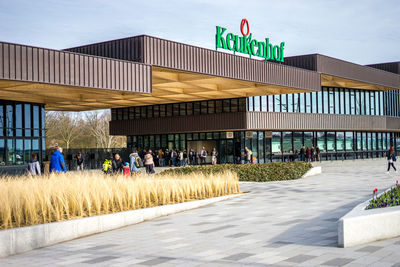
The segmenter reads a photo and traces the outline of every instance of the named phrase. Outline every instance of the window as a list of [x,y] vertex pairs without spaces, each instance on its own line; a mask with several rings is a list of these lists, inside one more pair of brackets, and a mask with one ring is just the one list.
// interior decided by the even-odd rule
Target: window
[[350,114],[355,115],[355,93],[353,89],[350,89]]
[[[29,104],[25,104],[24,107],[24,116],[25,122],[24,120],[25,128],[25,135],[26,137],[30,137],[31,135],[31,105]],[[112,109],[112,113],[114,117],[112,120],[115,120],[116,110],[114,109]],[[2,111],[2,109],[0,109],[1,113]]]
[[265,95],[263,96],[261,96],[261,110],[263,111],[267,111],[267,96]]
[[299,105],[300,107],[300,111],[301,113],[305,113],[305,94],[303,93],[298,94],[300,95],[300,101]]
[[254,97],[250,97],[246,98],[248,99],[248,111],[254,111],[253,98]]
[[23,117],[22,110],[22,104],[16,104],[15,107],[15,120],[16,136],[22,137],[22,126],[23,128],[22,121],[22,115]]
[[322,151],[326,151],[325,132],[317,132],[317,145],[321,152]]
[[382,150],[383,149],[382,142],[382,133],[377,133],[377,148],[378,150]]
[[14,121],[13,118],[13,106],[11,105],[7,105],[6,108],[6,130],[7,136],[13,136]]
[[[207,101],[201,101],[201,114],[207,114],[208,110]],[[228,106],[229,108],[229,103]],[[223,104],[225,105],[225,103]],[[224,107],[225,110],[225,106]]]
[[[166,107],[166,115],[167,117],[171,117],[173,113],[173,108],[172,104],[167,104]],[[141,111],[143,112],[143,108]],[[197,104],[199,104],[198,101]],[[142,116],[143,118],[143,113]]]
[[274,96],[272,95],[268,95],[268,110],[269,112],[273,112],[274,110],[274,100],[273,102]]
[[367,91],[365,93],[365,111],[366,115],[370,115],[370,93],[371,92]]
[[335,114],[341,114],[340,107],[340,90],[337,88],[334,89],[335,101]]
[[283,139],[282,146],[283,144],[282,151],[284,153],[288,153],[293,151],[292,146],[292,132],[283,132]]
[[239,108],[239,99],[231,99],[231,112],[238,112]]
[[260,111],[261,109],[260,98],[259,96],[255,96],[254,99],[254,111]]
[[344,132],[336,132],[336,150],[339,151],[343,151],[344,149]]
[[370,107],[371,113],[369,114],[373,115],[377,115],[375,113],[375,93],[376,92],[372,91],[370,93]]
[[357,150],[360,151],[362,150],[362,137],[361,132],[357,132]]
[[383,101],[384,95],[382,91],[379,92],[379,96],[380,106],[379,104],[380,110],[380,115],[383,116],[384,116],[384,106]]
[[182,116],[186,116],[186,103],[180,103],[179,106],[179,115]]
[[18,165],[22,165],[23,163],[23,139],[16,139],[15,141],[16,145],[15,154],[15,164]]
[[216,113],[222,113],[223,109],[223,105],[222,100],[216,100]]
[[362,146],[364,151],[367,150],[368,150],[367,134],[366,132],[362,132]]
[[226,113],[230,112],[230,100],[228,99],[224,99],[223,102],[223,112]]
[[323,113],[323,92],[321,91],[319,92],[317,92],[318,98],[318,113]]
[[329,114],[334,114],[335,112],[334,107],[335,109],[334,101],[335,97],[334,99],[334,90],[333,88],[329,88]]
[[[147,106],[147,118],[153,118],[153,106]],[[125,110],[124,108],[124,112],[125,114]],[[179,113],[179,108],[178,111]],[[126,112],[127,114],[127,109]]]
[[281,112],[281,108],[280,110],[281,104],[280,99],[280,95],[274,95],[274,112]]
[[[215,101],[213,100],[209,101],[208,102],[208,114],[212,114],[215,113]],[[236,109],[237,107],[237,101],[236,103]]]
[[373,149],[372,136],[371,132],[368,132],[367,135],[368,149],[369,150],[371,151]]
[[[200,115],[200,102],[194,102],[194,115]],[[222,101],[220,107],[221,109],[221,113],[222,111]]]
[[345,135],[345,150],[348,151],[353,151],[353,144],[354,146],[353,137],[353,132],[346,132]]
[[299,94],[295,94],[293,96],[293,100],[294,106],[293,108],[294,112],[300,112],[300,106],[299,102],[300,100],[300,96]]
[[293,135],[293,146],[295,151],[300,151],[300,150],[303,145],[303,133],[301,132],[294,132]]
[[245,112],[246,110],[246,98],[240,98],[239,101],[239,106],[238,111],[241,112]]
[[[379,97],[379,93],[377,90],[375,93],[375,115],[382,115],[380,114],[380,110],[379,103],[380,105]],[[396,100],[396,108],[397,108],[399,101],[398,96],[398,92],[396,92],[397,99]],[[395,115],[398,116],[398,114]]]
[[334,151],[335,149],[335,132],[327,132],[327,151]]
[[350,99],[350,91],[347,89],[344,90],[345,98],[345,114],[351,114]]
[[[160,114],[159,107],[159,105],[154,105],[153,108],[153,114],[155,118],[158,118]],[[131,117],[132,112],[130,109],[129,113],[129,117]]]
[[305,147],[311,148],[313,145],[313,132],[304,132],[304,143]]
[[327,88],[323,88],[323,112],[324,114],[328,114],[329,112],[329,92]]
[[8,139],[7,142],[7,159],[8,165],[13,165],[15,162],[15,148],[14,139]]
[[340,89],[340,114],[346,114],[345,96],[345,92],[344,89]]
[[[127,108],[123,108],[123,120],[128,120],[129,116],[129,109]],[[151,107],[150,105],[149,107]]]
[[370,133],[371,135],[371,141],[372,145],[371,150],[376,150],[377,148],[377,144],[376,140],[377,142],[376,137],[376,133]]
[[281,95],[281,112],[287,112],[287,95]]
[[[135,115],[134,111],[135,109],[134,107],[130,107],[129,110],[129,120],[133,120]],[[157,108],[157,116],[158,118],[159,114],[159,105],[155,105],[154,108],[155,109]],[[155,112],[156,112],[156,111],[153,111]]]
[[311,100],[312,96],[311,93],[307,93],[305,94],[306,98],[306,113],[311,113],[312,111],[312,98]]
[[288,94],[287,96],[287,100],[288,112],[293,112],[293,94]]
[[317,113],[318,112],[317,109],[317,92],[313,92],[311,93],[312,97],[312,111],[313,113]]
[[39,124],[40,120],[39,111],[39,106],[35,105],[33,107],[33,120],[34,132],[33,132],[35,137],[39,136]]
[[4,166],[6,164],[5,161],[5,143],[4,139],[0,139],[0,166]]
[[281,132],[273,132],[272,135],[272,153],[277,153],[281,152]]
[[360,115],[361,113],[361,95],[359,90],[355,90],[355,102],[356,110],[355,108],[356,115]]

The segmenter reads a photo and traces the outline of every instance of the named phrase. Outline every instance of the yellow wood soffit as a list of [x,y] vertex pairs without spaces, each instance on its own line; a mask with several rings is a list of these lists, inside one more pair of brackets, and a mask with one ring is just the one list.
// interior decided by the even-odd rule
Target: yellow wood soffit
[[393,88],[385,86],[374,84],[358,81],[339,77],[325,74],[321,74],[321,86],[332,87],[350,88],[355,89],[374,90],[383,91],[392,90],[396,90],[396,88]]

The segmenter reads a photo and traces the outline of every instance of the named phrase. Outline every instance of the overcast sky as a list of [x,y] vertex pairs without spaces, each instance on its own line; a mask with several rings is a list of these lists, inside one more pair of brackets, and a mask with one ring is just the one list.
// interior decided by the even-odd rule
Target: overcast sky
[[344,0],[340,1],[320,0],[273,0],[243,0],[239,1],[231,0],[108,0],[0,0],[0,40],[10,42],[59,49],[142,34],[146,34],[202,47],[215,49],[215,25],[226,27],[231,33],[240,34],[240,20],[247,17],[254,38],[261,41],[268,36],[275,45],[285,40],[285,56],[318,53],[362,64],[396,61],[400,61],[400,0]]

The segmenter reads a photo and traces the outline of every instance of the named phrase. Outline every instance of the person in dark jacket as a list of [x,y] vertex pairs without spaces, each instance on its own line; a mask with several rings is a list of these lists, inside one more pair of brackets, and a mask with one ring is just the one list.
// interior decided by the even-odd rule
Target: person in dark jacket
[[83,171],[84,167],[84,160],[81,152],[80,152],[76,155],[77,165],[77,170]]
[[62,147],[58,147],[51,157],[49,171],[49,173],[58,173],[62,172],[66,173],[67,170],[66,169],[65,162],[62,153],[63,150]]
[[307,147],[306,150],[306,161],[309,162],[311,157],[311,151],[309,147]]
[[300,155],[300,159],[301,161],[305,161],[305,155],[306,151],[304,146],[302,146],[299,153]]
[[119,154],[115,154],[115,156],[112,162],[112,167],[113,173],[117,174],[118,173],[122,173],[123,171],[124,163]]
[[388,166],[387,173],[389,173],[390,169],[390,167],[394,167],[393,168],[397,174],[397,169],[395,168],[394,163],[396,160],[395,152],[394,151],[393,146],[390,146],[389,151],[388,149],[387,154]]
[[28,170],[31,175],[34,176],[38,175],[41,176],[41,170],[40,165],[38,160],[37,155],[36,153],[33,153],[30,162],[28,164]]

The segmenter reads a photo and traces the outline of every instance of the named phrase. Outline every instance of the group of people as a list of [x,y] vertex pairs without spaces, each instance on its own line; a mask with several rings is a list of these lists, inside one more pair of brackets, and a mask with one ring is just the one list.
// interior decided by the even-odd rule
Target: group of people
[[308,147],[306,147],[303,145],[300,150],[299,152],[300,160],[303,161],[309,162],[320,161],[320,150],[318,146],[317,145],[314,149],[314,146]]
[[[155,150],[153,154],[150,149],[149,151],[144,150],[139,153],[137,153],[140,158],[144,158],[149,152],[153,159],[153,163],[155,167],[175,167],[193,165],[202,165],[206,164],[206,160],[209,153],[204,146],[201,150],[202,151],[198,152],[192,148],[187,151],[186,149],[182,150],[175,149]],[[214,147],[210,153],[211,158],[211,162],[213,165],[217,164],[218,151]]]

